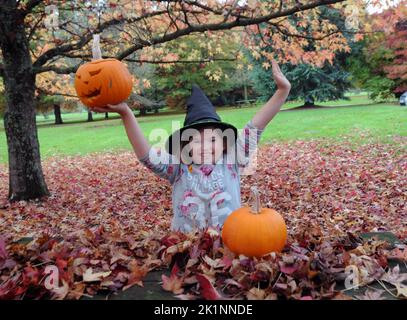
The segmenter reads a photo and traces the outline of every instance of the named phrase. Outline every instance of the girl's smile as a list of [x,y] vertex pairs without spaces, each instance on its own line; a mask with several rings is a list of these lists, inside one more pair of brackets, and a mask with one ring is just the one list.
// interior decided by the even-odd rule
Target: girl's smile
[[195,132],[190,139],[190,142],[186,144],[183,148],[182,153],[182,159],[184,163],[205,164],[215,164],[220,158],[224,152],[224,148],[223,139],[221,135],[218,130],[213,130],[213,127],[207,127]]

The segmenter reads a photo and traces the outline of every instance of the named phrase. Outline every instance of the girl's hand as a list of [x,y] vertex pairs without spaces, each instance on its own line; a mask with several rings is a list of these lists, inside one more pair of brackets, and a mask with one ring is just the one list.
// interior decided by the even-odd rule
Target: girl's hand
[[291,85],[287,78],[285,77],[276,61],[273,58],[272,61],[272,71],[274,80],[279,90],[290,91],[291,87]]
[[126,103],[124,102],[114,105],[109,104],[103,107],[95,107],[91,108],[91,106],[89,109],[94,112],[98,112],[102,113],[109,112],[115,112],[121,115],[125,114],[128,111],[130,111],[130,109]]

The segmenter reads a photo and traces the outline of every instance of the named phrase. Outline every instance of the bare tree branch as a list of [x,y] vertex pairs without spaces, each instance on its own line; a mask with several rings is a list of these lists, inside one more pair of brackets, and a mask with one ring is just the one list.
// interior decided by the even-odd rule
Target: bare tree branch
[[208,63],[212,61],[236,61],[237,58],[210,58],[198,60],[181,60],[165,61],[153,60],[137,59],[133,59],[127,58],[123,60],[125,61],[138,63],[159,64],[172,64],[176,63],[183,64],[189,64],[204,63]]
[[322,36],[320,37],[314,37],[295,33],[291,33],[281,28],[276,24],[274,24],[270,22],[268,22],[268,24],[276,28],[281,34],[291,37],[301,38],[310,40],[319,41],[324,39],[332,35],[340,32],[340,30],[338,29]]
[[[93,37],[93,33],[89,32],[81,37],[80,41],[56,47],[47,51],[43,54],[34,62],[33,66],[34,72],[35,72],[49,60],[55,56],[61,55],[63,53],[79,49],[86,45]],[[104,30],[112,26],[120,24],[127,22],[130,23],[135,23],[144,19],[164,14],[168,11],[163,11],[158,11],[150,13],[146,13],[145,15],[139,17],[126,19],[113,19],[103,23],[95,32],[100,33]]]
[[67,97],[78,98],[78,96],[76,95],[69,94],[65,93],[55,92],[49,91],[42,88],[36,86],[36,90],[40,93],[49,96],[63,96]]
[[172,16],[170,12],[169,6],[169,2],[167,5],[167,14],[169,18],[171,21],[171,22],[170,26],[174,25],[178,32],[179,28],[176,22]]
[[188,13],[187,15],[188,9],[187,11],[183,3],[181,3],[181,6],[184,17],[184,23],[189,26],[190,26],[190,23],[188,17]]
[[[156,60],[136,59],[126,58],[122,60],[129,62],[137,63],[158,64],[191,64],[204,63],[208,63],[212,61],[235,61],[238,59],[236,58],[210,58],[198,60],[176,60],[168,61]],[[64,68],[58,68],[54,66],[45,66],[40,69],[39,73],[49,72],[52,71],[58,74],[64,74],[75,73],[79,66],[75,66]],[[75,58],[84,57],[90,61],[92,57],[90,55],[84,56],[76,56],[68,56],[71,58]],[[103,58],[115,58],[108,56],[103,56]]]
[[29,33],[26,40],[31,41],[32,38],[37,28],[43,20],[44,16],[45,18],[45,13],[41,14],[41,16],[34,24],[30,29]]
[[41,3],[44,1],[42,0],[29,0],[25,6],[24,10],[22,10],[22,13],[24,16],[30,13],[31,13],[32,10]]

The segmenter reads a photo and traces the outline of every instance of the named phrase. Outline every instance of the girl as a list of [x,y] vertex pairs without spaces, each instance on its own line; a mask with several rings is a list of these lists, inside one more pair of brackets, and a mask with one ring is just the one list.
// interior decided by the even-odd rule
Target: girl
[[187,113],[183,127],[175,132],[168,138],[165,148],[153,148],[145,138],[138,123],[131,110],[126,103],[91,109],[96,112],[116,112],[120,114],[126,130],[127,135],[139,161],[157,175],[169,181],[172,186],[172,198],[174,214],[171,229],[186,232],[190,232],[210,226],[222,226],[227,216],[235,210],[241,207],[240,198],[240,176],[242,172],[250,163],[251,155],[256,148],[260,137],[264,129],[280,109],[291,89],[291,85],[281,71],[277,63],[273,59],[272,66],[273,77],[278,89],[267,103],[262,107],[246,125],[241,134],[237,135],[236,127],[221,121],[209,99],[205,95],[200,88],[194,85],[191,96],[187,103]]

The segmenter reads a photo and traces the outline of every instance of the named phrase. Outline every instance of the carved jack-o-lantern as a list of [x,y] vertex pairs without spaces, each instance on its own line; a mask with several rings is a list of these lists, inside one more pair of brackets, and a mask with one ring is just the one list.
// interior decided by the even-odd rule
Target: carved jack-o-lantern
[[132,78],[126,66],[118,60],[114,59],[99,59],[87,63],[83,65],[77,70],[75,78],[75,89],[79,98],[83,104],[89,107],[102,107],[108,104],[117,104],[127,99],[131,92],[132,86]]

